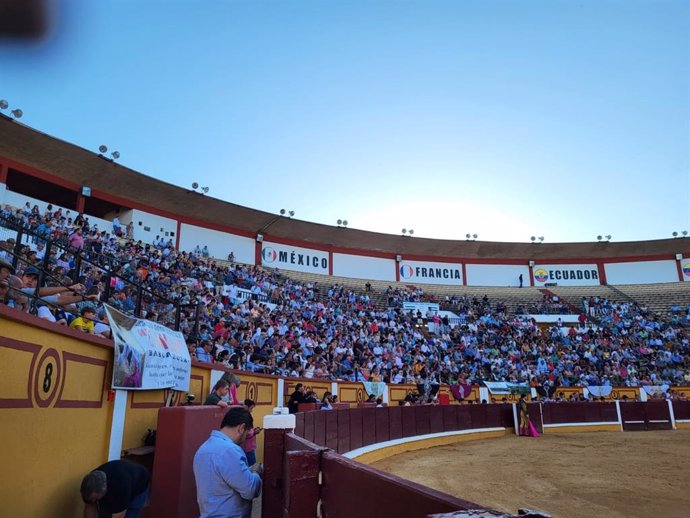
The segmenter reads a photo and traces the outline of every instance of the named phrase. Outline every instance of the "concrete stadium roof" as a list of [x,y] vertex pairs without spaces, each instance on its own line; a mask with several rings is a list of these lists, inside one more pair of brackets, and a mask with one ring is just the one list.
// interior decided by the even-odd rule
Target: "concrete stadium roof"
[[[48,135],[3,116],[0,119],[0,161],[29,174],[39,172],[59,179],[65,184],[74,186],[89,185],[95,198],[104,193],[138,205],[152,207],[171,215],[177,215],[213,225],[221,225],[245,231],[252,235],[273,219],[276,215],[194,193],[101,158],[95,153]],[[648,241],[602,243],[513,243],[432,239],[384,234],[348,228],[341,228],[293,219],[279,218],[264,235],[266,239],[279,238],[317,244],[338,249],[365,250],[388,254],[403,254],[407,260],[418,256],[428,256],[498,261],[511,259],[544,261],[549,260],[646,257],[672,256],[677,253],[690,254],[690,239],[667,239]]]

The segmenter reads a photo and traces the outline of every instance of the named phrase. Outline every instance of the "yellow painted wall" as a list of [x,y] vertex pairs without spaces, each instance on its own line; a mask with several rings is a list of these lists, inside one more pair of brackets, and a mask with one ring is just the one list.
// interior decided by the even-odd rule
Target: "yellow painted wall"
[[[107,401],[105,384],[110,384],[112,349],[97,346],[79,339],[49,332],[24,323],[10,320],[0,315],[0,367],[4,381],[0,386],[0,481],[0,516],[29,518],[78,516],[82,509],[78,489],[82,476],[107,458],[112,403]],[[10,408],[10,399],[24,399],[25,408]],[[97,404],[101,408],[88,408]]]
[[[44,328],[0,315],[0,481],[0,518],[12,516],[32,518],[81,516],[83,506],[78,491],[82,476],[107,460],[114,402],[109,400],[113,353],[109,341],[84,341],[81,335],[59,328]],[[168,396],[168,391],[132,391],[128,393],[122,450],[141,446],[148,428],[156,428],[158,412]],[[240,373],[242,382],[237,394],[243,399],[249,397],[258,402],[254,415],[256,425],[261,426],[263,419],[277,404],[277,378]],[[196,402],[203,401],[210,390],[211,369],[196,365],[192,369],[190,392],[196,395]],[[263,433],[258,438],[257,458],[263,459]],[[184,393],[173,392],[174,402],[184,403]]]

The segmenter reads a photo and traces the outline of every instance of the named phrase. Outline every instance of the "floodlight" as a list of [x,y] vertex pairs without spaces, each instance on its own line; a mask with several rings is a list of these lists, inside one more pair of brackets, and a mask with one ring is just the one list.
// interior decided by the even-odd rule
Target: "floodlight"
[[682,234],[685,238],[688,235],[688,231],[687,230],[683,230],[685,231],[682,231]]
[[407,233],[407,229],[405,227],[404,229],[403,227],[402,232],[403,235]]
[[98,147],[100,153],[106,153],[108,149],[106,145],[100,145],[99,148]]
[[473,238],[476,240],[478,238],[478,234],[474,233],[476,234],[473,234]]
[[204,193],[208,193],[209,191],[209,187],[205,186],[207,187],[203,187],[202,190]]
[[9,112],[17,119],[21,118],[23,115],[23,111],[20,109],[16,109]]
[[597,235],[597,240],[600,241],[604,238],[600,235]]
[[8,108],[9,105],[7,101],[3,99],[4,100],[0,100],[0,110],[4,110]]
[[610,241],[612,237],[611,235],[607,235],[605,236],[608,242],[609,241]]
[[467,239],[469,240],[471,236],[471,234],[467,233],[466,235],[466,239]]
[[344,222],[340,219],[337,220],[337,225],[339,226]]
[[295,212],[296,211],[290,210],[289,212],[289,216],[292,217],[294,216]]
[[414,230],[412,229],[411,229],[408,231],[409,235],[413,235],[414,234]]
[[343,220],[342,224],[344,225],[342,226],[346,226],[348,225],[348,221],[347,220]]
[[285,215],[286,211],[285,209],[280,209],[280,215]]
[[536,239],[536,238],[535,236],[531,236],[530,239],[533,243]]
[[200,185],[196,182],[193,182],[192,185],[192,189],[196,190],[199,186]]
[[115,151],[111,153],[111,155],[114,160],[118,159],[120,157],[120,153],[117,151]]

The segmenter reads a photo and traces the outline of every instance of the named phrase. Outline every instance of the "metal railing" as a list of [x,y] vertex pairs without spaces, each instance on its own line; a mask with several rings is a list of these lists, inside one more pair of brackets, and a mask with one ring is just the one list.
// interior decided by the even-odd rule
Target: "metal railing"
[[[0,216],[0,240],[9,241],[14,240],[13,247],[2,251],[10,257],[12,266],[20,273],[33,266],[39,269],[38,285],[35,294],[37,298],[39,289],[46,280],[52,284],[66,287],[72,284],[80,283],[99,295],[99,302],[113,302],[114,291],[126,293],[126,304],[118,309],[135,316],[154,319],[160,323],[179,329],[180,323],[180,304],[155,291],[141,282],[136,282],[124,271],[123,266],[126,262],[116,256],[104,254],[88,248],[77,249],[69,246],[67,239],[52,239],[29,228],[19,218],[9,218]],[[40,243],[43,247],[43,257],[32,262],[27,259],[27,254],[22,254],[27,246],[33,251]],[[62,267],[61,263],[69,263],[69,269],[63,276],[58,269]]]

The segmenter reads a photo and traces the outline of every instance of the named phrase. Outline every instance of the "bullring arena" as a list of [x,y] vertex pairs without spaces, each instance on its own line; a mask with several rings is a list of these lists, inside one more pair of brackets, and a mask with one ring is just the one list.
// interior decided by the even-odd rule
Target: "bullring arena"
[[[0,516],[79,516],[82,508],[78,488],[84,474],[107,460],[121,459],[145,465],[153,473],[147,518],[198,517],[191,459],[199,445],[222,420],[224,410],[202,404],[224,371],[239,375],[238,399],[256,401],[255,421],[264,425],[256,456],[265,466],[260,517],[422,517],[465,511],[465,516],[513,516],[521,508],[537,509],[556,517],[688,516],[690,486],[686,468],[690,422],[688,333],[690,294],[690,241],[686,238],[624,243],[531,244],[417,239],[318,225],[227,203],[159,181],[0,116],[0,240],[4,289],[0,303],[0,397],[2,458],[0,494]],[[131,313],[182,333],[191,359],[188,389],[124,390],[111,386],[116,359],[113,340],[58,324],[58,313],[21,279],[33,276],[82,304],[117,304]],[[337,395],[332,411],[322,411],[322,401],[304,402],[294,415],[279,414],[299,382],[319,396]],[[526,412],[541,437],[518,437],[520,394],[526,394]],[[207,361],[203,343],[228,351]],[[81,214],[81,238],[67,222],[68,210],[72,226]],[[143,444],[149,429],[158,431],[155,443]],[[632,332],[645,343],[630,341]]]
[[677,433],[653,432],[642,434],[624,434],[609,432],[585,434],[560,434],[546,435],[534,440],[512,436],[498,440],[474,441],[401,454],[373,463],[375,467],[455,496],[471,495],[479,503],[498,510],[511,512],[520,507],[540,509],[562,518],[592,518],[600,516],[615,518],[642,518],[654,515],[681,518],[688,515],[690,479],[684,467],[690,455],[690,431],[682,430]]

